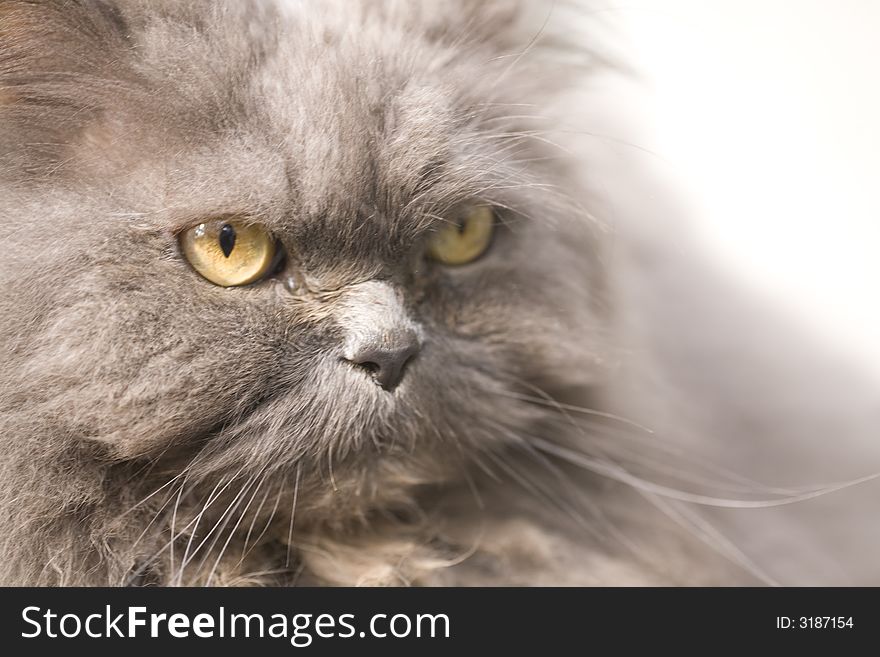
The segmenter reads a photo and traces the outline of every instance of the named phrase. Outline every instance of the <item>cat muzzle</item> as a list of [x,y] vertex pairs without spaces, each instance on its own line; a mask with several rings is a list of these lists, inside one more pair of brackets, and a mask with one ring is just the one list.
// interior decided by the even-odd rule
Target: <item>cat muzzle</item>
[[341,358],[367,375],[386,391],[393,391],[403,380],[407,366],[423,347],[422,328],[411,318],[404,305],[401,292],[388,282],[370,281],[355,286],[347,293],[341,305],[340,316],[341,323],[348,331]]

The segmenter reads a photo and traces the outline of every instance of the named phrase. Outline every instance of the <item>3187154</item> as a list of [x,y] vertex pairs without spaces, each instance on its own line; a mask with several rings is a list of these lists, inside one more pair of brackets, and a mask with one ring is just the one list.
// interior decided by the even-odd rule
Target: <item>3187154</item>
[[784,616],[776,616],[776,625],[777,629],[852,629],[854,625],[853,617],[839,616],[798,616],[794,617]]

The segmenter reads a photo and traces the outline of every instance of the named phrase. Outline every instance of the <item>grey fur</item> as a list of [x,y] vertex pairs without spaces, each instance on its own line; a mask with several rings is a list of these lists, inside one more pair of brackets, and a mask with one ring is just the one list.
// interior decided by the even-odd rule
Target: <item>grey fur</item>
[[[3,0],[0,7],[0,204],[5,255],[0,266],[0,437],[0,581],[7,584],[482,583],[658,583],[754,581],[755,572],[729,565],[686,533],[657,519],[637,493],[582,472],[540,449],[548,444],[605,458],[600,437],[625,434],[611,400],[611,372],[621,355],[601,227],[586,213],[576,177],[554,149],[536,137],[521,104],[544,106],[565,81],[572,50],[530,41],[517,2],[207,2]],[[280,275],[245,288],[223,289],[200,278],[178,253],[175,234],[200,220],[233,212],[259,219],[281,239],[290,257]],[[376,293],[422,345],[400,385],[390,393],[341,361],[347,344],[376,325]],[[464,202],[494,203],[503,222],[488,255],[455,270],[428,263],[421,256],[427,235]],[[605,409],[601,416],[568,412],[562,404]]]
[[[548,347],[580,340],[584,320],[558,312],[574,298],[597,294],[574,276],[553,295],[522,280],[552,280],[563,263],[591,277],[593,264],[567,244],[564,230],[546,231],[521,217],[560,214],[562,205],[537,187],[555,171],[519,161],[536,153],[503,103],[523,102],[526,86],[497,85],[513,43],[505,32],[516,8],[467,3],[436,9],[423,5],[317,3],[303,12],[284,13],[270,3],[3,3],[2,91],[3,217],[11,256],[3,266],[3,435],[9,450],[2,463],[4,581],[39,583],[169,582],[182,546],[169,546],[169,524],[186,527],[219,481],[248,494],[260,483],[286,513],[298,476],[296,532],[329,538],[411,505],[414,490],[449,479],[477,452],[495,449],[506,440],[494,423],[513,433],[542,413],[492,395],[515,378],[553,378],[563,356]],[[287,246],[291,263],[281,277],[243,289],[216,288],[197,276],[176,251],[175,231],[203,217],[230,212],[259,217]],[[421,326],[426,344],[393,396],[338,360],[358,321],[350,317],[356,294],[376,278],[397,291]],[[457,204],[476,199],[498,203],[509,223],[484,261],[453,271],[426,264],[419,255],[426,236]],[[198,528],[210,527],[230,499],[225,493]],[[138,502],[182,470],[187,476],[138,506]],[[559,317],[541,328],[545,345],[529,338],[541,316]],[[210,570],[178,572],[178,582],[201,581]],[[158,510],[182,489],[173,514]],[[252,570],[283,570],[289,557],[282,560]],[[177,541],[187,544],[195,523]]]

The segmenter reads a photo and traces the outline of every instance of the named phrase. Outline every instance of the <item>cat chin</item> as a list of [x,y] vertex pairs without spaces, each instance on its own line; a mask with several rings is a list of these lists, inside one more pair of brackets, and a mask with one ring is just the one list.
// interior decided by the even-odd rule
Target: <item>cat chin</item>
[[[402,543],[389,536],[408,536],[411,544],[430,540],[426,516],[418,498],[428,490],[438,488],[458,475],[449,467],[438,467],[436,458],[420,462],[388,459],[368,465],[337,464],[331,471],[305,472],[304,468],[278,472],[261,479],[252,476],[234,480],[225,491],[217,492],[225,480],[207,481],[193,489],[192,495],[170,492],[164,513],[152,507],[128,518],[131,527],[106,527],[103,532],[127,537],[146,525],[150,532],[132,552],[130,537],[114,545],[113,560],[132,564],[125,576],[128,580],[161,585],[203,585],[291,584],[306,570],[315,581],[325,578],[308,563],[312,557],[319,563],[336,553],[335,559],[378,562],[390,549],[353,558],[354,545]],[[351,584],[379,583],[379,578],[352,564],[344,577],[340,572],[335,581]],[[168,537],[177,535],[176,557],[168,552]],[[362,574],[346,581],[356,570]]]

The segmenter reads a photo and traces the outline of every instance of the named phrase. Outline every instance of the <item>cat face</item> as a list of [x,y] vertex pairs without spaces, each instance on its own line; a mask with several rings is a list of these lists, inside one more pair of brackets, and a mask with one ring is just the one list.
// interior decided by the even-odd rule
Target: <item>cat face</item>
[[[15,6],[0,13],[5,44],[0,61],[1,216],[10,257],[2,265],[3,405],[27,440],[18,449],[60,462],[74,452],[95,465],[88,476],[130,463],[166,463],[162,470],[209,483],[223,476],[269,476],[302,482],[302,507],[317,512],[352,502],[373,504],[405,487],[453,477],[485,453],[515,441],[542,417],[540,408],[520,401],[518,393],[551,390],[557,397],[594,379],[601,351],[601,287],[593,227],[562,191],[569,183],[556,151],[531,135],[521,104],[535,101],[529,62],[511,65],[513,11],[490,4],[461,14],[328,2],[304,12],[251,3],[170,6],[124,3],[58,9]],[[223,267],[252,268],[240,279]]]

